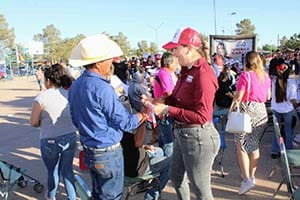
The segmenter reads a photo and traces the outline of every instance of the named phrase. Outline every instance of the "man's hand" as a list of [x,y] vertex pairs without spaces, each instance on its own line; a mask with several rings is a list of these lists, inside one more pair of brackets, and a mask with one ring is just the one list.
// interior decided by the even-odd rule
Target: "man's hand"
[[156,151],[156,147],[152,145],[144,145],[143,148],[148,151],[155,152]]

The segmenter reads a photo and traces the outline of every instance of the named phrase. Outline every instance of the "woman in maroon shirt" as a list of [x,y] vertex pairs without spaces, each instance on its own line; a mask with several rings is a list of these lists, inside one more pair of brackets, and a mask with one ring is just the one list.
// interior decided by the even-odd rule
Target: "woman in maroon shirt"
[[172,160],[170,167],[170,178],[177,192],[178,199],[186,200],[190,200],[190,193],[187,178],[188,177],[194,189],[197,199],[202,199],[209,200],[213,199],[211,188],[211,178],[210,173],[214,159],[218,152],[220,144],[219,135],[212,122],[213,110],[213,104],[216,90],[218,89],[218,82],[214,70],[208,63],[206,57],[205,45],[202,45],[200,33],[190,28],[185,28],[176,32],[172,41],[162,47],[167,50],[171,50],[173,54],[178,58],[179,63],[182,67],[178,80],[171,96],[166,99],[165,103],[154,103],[154,112],[158,115],[163,115],[172,117],[175,121],[174,128],[175,126],[174,135],[175,133],[174,150]]

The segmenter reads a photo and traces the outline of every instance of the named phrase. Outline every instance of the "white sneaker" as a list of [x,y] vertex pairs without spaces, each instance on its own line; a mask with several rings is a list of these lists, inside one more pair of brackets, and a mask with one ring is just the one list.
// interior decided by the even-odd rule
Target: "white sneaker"
[[254,186],[256,183],[255,177],[254,176],[249,178],[252,182]]
[[254,179],[250,178],[246,180],[243,180],[241,183],[241,184],[239,192],[239,195],[245,194],[247,192],[251,189],[255,187],[254,183],[253,182]]

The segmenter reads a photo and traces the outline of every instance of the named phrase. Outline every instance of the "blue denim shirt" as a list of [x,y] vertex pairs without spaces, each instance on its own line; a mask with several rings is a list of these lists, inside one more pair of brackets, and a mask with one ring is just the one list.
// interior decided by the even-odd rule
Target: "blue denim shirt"
[[113,88],[107,80],[95,73],[86,70],[72,85],[69,92],[69,96],[70,110],[73,122],[80,134],[80,139],[83,144],[90,147],[104,148],[120,142],[123,132],[131,132],[138,127],[139,121],[137,115],[130,114],[126,109],[118,98]]

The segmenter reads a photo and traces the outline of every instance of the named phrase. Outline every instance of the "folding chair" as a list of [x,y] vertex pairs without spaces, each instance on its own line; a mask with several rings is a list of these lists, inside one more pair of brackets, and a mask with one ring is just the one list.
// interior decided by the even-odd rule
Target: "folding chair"
[[284,179],[286,183],[288,194],[289,192],[289,199],[294,199],[294,191],[296,191],[296,189],[293,185],[292,180],[290,169],[290,167],[288,159],[287,152],[285,148],[284,140],[281,136],[280,138],[280,142],[279,142],[281,158],[284,174]]
[[297,188],[293,194],[293,199],[296,200],[300,200],[300,188]]
[[[269,180],[270,179],[276,170],[281,169],[280,165],[281,161],[279,156],[278,158],[274,158],[277,160],[277,163],[273,166],[268,175]],[[278,122],[279,126],[280,134],[284,139],[285,141],[284,126],[284,121],[278,121],[277,118],[276,119]],[[293,149],[290,153],[289,157],[293,157],[290,159],[294,161],[292,162],[298,162],[299,159],[295,158],[296,154],[300,152],[299,150],[294,151]],[[292,128],[293,130],[296,125],[297,120],[296,116],[293,116],[292,119]],[[300,165],[300,164],[296,164],[297,166]],[[272,117],[273,119],[273,115],[271,115]],[[272,123],[273,125],[273,121],[272,119]],[[278,141],[278,137],[276,137],[277,139]],[[291,150],[286,150],[289,151]],[[276,135],[276,132],[275,133]]]
[[280,148],[281,160],[283,171],[283,177],[273,195],[272,199],[274,199],[276,195],[280,189],[285,180],[286,183],[288,192],[289,192],[290,198],[292,198],[293,192],[295,188],[292,183],[292,178],[290,177],[300,176],[299,174],[295,174],[291,173],[290,168],[295,167],[299,167],[300,165],[300,150],[296,149],[290,149],[286,150],[283,137],[281,135],[279,124],[276,117],[273,114],[273,121],[275,132],[276,138],[278,142]]
[[[154,180],[156,180],[158,184],[156,187],[160,188],[160,186],[158,177],[159,173],[154,175],[150,174],[145,176],[137,177],[133,177],[135,178],[125,176],[124,179],[124,185],[127,189],[127,193],[125,199],[126,200],[127,200],[132,196],[145,191],[151,187],[152,187],[151,182]],[[76,181],[75,183],[76,191],[79,196],[81,200],[92,200],[92,193],[86,183],[79,175],[75,175]]]
[[159,178],[158,180],[158,178],[159,174],[147,174],[147,175],[136,177],[131,177],[125,176],[124,181],[124,187],[128,188],[127,189],[127,193],[125,199],[126,200],[127,200],[131,197],[139,193],[145,192],[146,190],[151,188],[152,186],[153,188],[152,181],[154,181],[158,184],[154,187],[160,188]]

